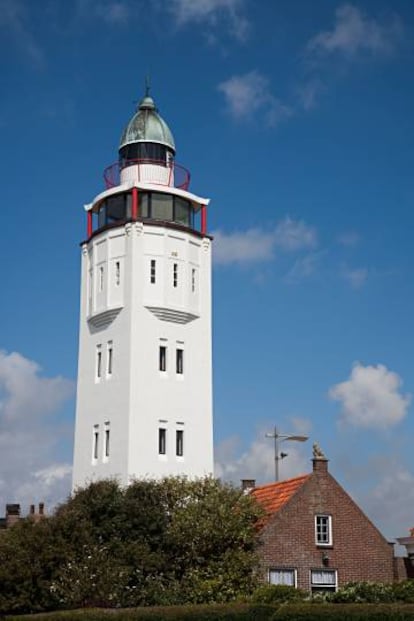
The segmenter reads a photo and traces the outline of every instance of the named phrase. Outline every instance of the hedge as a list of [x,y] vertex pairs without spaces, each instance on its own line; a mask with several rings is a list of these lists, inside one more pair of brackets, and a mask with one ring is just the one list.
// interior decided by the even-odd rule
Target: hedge
[[129,609],[87,609],[28,615],[10,616],[6,617],[7,621],[63,621],[71,619],[83,621],[150,621],[302,621],[414,621],[414,604],[332,604],[307,602],[283,604],[277,606],[234,603],[233,604],[189,606],[153,607]]

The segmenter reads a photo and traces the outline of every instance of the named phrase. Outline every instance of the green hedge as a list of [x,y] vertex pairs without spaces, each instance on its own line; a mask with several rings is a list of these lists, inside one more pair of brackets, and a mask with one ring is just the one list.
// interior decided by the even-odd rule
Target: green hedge
[[280,607],[271,621],[328,621],[332,620],[351,621],[414,621],[414,605],[408,604],[342,604],[314,603],[310,602],[301,604],[292,603],[284,607]]
[[234,603],[233,604],[186,606],[153,607],[134,609],[87,609],[46,613],[31,615],[7,616],[7,621],[66,621],[70,619],[82,621],[182,621],[272,621],[275,611],[274,606]]
[[155,607],[117,610],[113,609],[87,609],[6,617],[7,621],[65,621],[74,619],[80,621],[148,621],[300,621],[414,621],[414,604],[331,604],[306,602],[275,605],[234,604],[190,606]]

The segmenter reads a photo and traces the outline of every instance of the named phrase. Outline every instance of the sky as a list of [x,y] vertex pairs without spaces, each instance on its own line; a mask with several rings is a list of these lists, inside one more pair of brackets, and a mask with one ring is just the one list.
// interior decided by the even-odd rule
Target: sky
[[0,0],[0,147],[2,198],[1,248],[3,281],[0,319],[0,515],[6,502],[20,502],[25,512],[31,502],[45,501],[51,508],[70,493],[77,363],[81,241],[86,237],[84,206],[103,189],[102,169],[116,160],[119,137],[144,92],[145,76],[150,75],[152,95],[175,137],[178,162],[191,171],[191,191],[210,198],[208,229],[214,235],[213,308],[215,474],[225,479],[256,478],[258,482],[271,482],[274,475],[273,441],[264,435],[277,428],[281,434],[308,434],[307,443],[285,442],[280,446],[289,456],[280,462],[281,479],[311,471],[312,443],[317,442],[329,459],[330,471],[389,539],[405,536],[414,524],[413,392],[414,254],[413,242],[414,161],[414,4],[409,0],[313,0]]

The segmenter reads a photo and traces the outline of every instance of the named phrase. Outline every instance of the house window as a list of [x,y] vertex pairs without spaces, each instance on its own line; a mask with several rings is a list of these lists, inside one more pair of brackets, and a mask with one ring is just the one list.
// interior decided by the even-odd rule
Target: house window
[[116,286],[119,286],[120,284],[120,262],[118,261],[116,261],[115,266],[115,282]]
[[155,284],[156,282],[156,260],[154,259],[153,258],[150,262],[150,282],[151,284]]
[[327,546],[332,545],[332,519],[330,515],[315,515],[315,536],[316,544],[322,546]]
[[93,443],[92,458],[94,462],[98,459],[99,441],[99,425],[94,425],[93,432]]
[[100,344],[97,348],[96,359],[96,377],[99,381],[102,375],[102,354],[101,347]]
[[166,370],[167,364],[166,360],[167,348],[166,346],[160,346],[159,349],[159,370],[165,372]]
[[183,456],[183,452],[184,446],[183,447],[184,431],[182,430],[176,430],[176,456],[180,456],[181,457]]
[[112,375],[113,361],[113,349],[112,342],[108,342],[107,357],[107,375],[110,376]]
[[104,458],[108,459],[109,458],[110,448],[110,426],[109,422],[105,424],[104,447]]
[[195,291],[196,276],[196,272],[195,268],[192,268],[191,275],[191,290],[193,294]]
[[336,570],[311,570],[311,588],[312,592],[327,591],[335,591],[337,586],[337,574]]
[[173,286],[175,289],[178,285],[178,265],[179,264],[175,263],[173,265]]
[[158,452],[161,456],[166,454],[166,429],[164,428],[159,428],[158,433]]
[[176,373],[179,374],[183,374],[183,357],[184,353],[183,349],[177,349],[176,352]]
[[292,586],[296,587],[296,569],[280,569],[276,568],[269,570],[269,583],[275,585],[285,585]]

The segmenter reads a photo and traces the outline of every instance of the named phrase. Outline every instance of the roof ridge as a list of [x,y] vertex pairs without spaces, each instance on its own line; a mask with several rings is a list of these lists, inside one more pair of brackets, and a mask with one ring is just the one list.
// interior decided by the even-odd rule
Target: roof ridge
[[305,473],[307,474],[302,474],[292,478],[283,480],[284,481],[277,481],[270,483],[264,484],[259,486],[255,486],[253,490],[260,490],[269,487],[282,486],[282,485],[296,481],[300,479],[306,479],[306,478],[311,476],[311,473]]

